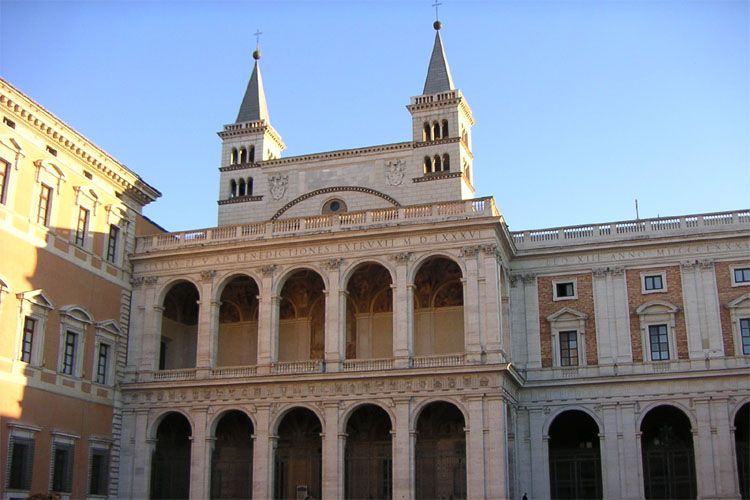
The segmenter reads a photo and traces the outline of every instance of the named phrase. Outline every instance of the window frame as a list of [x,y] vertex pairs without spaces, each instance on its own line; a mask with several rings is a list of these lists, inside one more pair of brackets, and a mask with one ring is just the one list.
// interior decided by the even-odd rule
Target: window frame
[[[60,310],[60,336],[57,369],[58,373],[63,376],[80,379],[84,377],[84,365],[83,361],[85,350],[88,327],[93,323],[92,317],[86,310],[79,306],[67,306]],[[67,352],[67,336],[69,332],[76,335],[75,351],[73,355],[71,372],[65,372]]]
[[[729,302],[726,306],[730,312],[731,326],[735,349],[734,355],[740,357],[749,356],[750,354],[745,354],[743,349],[742,324],[742,320],[750,320],[750,293],[746,293]],[[726,353],[726,355],[731,355],[731,353]]]
[[[31,291],[17,293],[16,296],[20,303],[18,315],[18,330],[14,356],[17,356],[18,361],[24,363],[28,366],[40,367],[44,366],[44,348],[46,333],[46,328],[49,312],[55,307],[52,303],[45,295],[42,290],[35,290]],[[25,319],[27,316],[37,321],[33,339],[30,360],[27,362],[23,361],[21,357],[23,347]]]
[[743,271],[743,275],[746,272],[750,273],[750,264],[738,264],[730,266],[730,270],[731,286],[734,287],[750,286],[750,280],[746,281],[736,281],[736,271]]
[[78,216],[76,222],[74,237],[74,244],[82,248],[86,248],[87,237],[88,235],[90,223],[90,212],[86,207],[78,206]]
[[[750,317],[739,318],[739,325],[740,339],[739,346],[740,353],[744,356],[750,356]],[[747,347],[745,340],[747,337]],[[747,335],[743,334],[747,331]]]
[[[641,283],[641,293],[645,295],[647,294],[660,293],[666,293],[668,290],[666,271],[654,271],[652,272],[646,271],[640,273]],[[659,277],[661,281],[662,286],[661,288],[647,289],[647,282],[648,278],[654,278]]]
[[[97,385],[110,387],[114,385],[115,381],[118,346],[118,341],[121,335],[121,331],[117,322],[113,320],[108,320],[96,323],[94,353],[91,370],[92,376],[92,383]],[[108,355],[103,382],[99,378],[99,372],[100,350],[103,345],[109,347]]]
[[[41,183],[39,190],[39,196],[37,201],[36,214],[36,223],[43,226],[48,227],[50,226],[51,212],[52,212],[54,193],[54,188],[53,188],[45,183]],[[42,206],[44,200],[44,209]]]
[[[564,330],[558,332],[558,336],[560,367],[575,367],[579,366],[579,359],[578,355],[579,347],[579,338],[577,330]],[[571,336],[573,336],[573,342],[575,342],[575,347],[570,347]],[[562,356],[566,350],[567,352],[567,356]],[[575,355],[571,355],[571,351],[575,351]]]
[[[552,339],[552,355],[553,367],[568,369],[583,367],[587,365],[586,354],[586,321],[589,316],[580,311],[568,307],[564,307],[546,318],[550,325],[550,332]],[[562,356],[561,333],[576,332],[577,354],[577,364],[573,365],[563,365],[562,360]]]
[[[22,332],[21,345],[20,360],[25,363],[30,364],[32,359],[34,344],[34,339],[37,329],[38,319],[29,315],[24,315],[23,319]],[[31,328],[27,327],[31,322]],[[27,340],[27,336],[31,337]],[[26,348],[28,343],[28,349]]]
[[[680,310],[680,308],[666,301],[658,300],[653,300],[640,305],[636,310],[636,314],[639,316],[640,322],[642,353],[642,362],[647,363],[661,363],[679,360],[679,356],[676,343],[676,315]],[[650,327],[661,325],[666,326],[667,341],[669,358],[665,359],[654,360],[652,355],[651,346]]]
[[[34,162],[36,169],[36,174],[35,185],[31,199],[33,206],[29,213],[33,215],[33,221],[39,225],[49,228],[56,226],[59,207],[54,198],[62,193],[62,186],[67,180],[62,170],[55,164],[47,160],[38,160]],[[39,202],[42,192],[42,185],[46,185],[50,190],[49,204],[46,223],[43,224],[38,221],[39,211]]]
[[[57,493],[70,495],[72,492],[75,473],[75,460],[76,442],[80,436],[58,431],[51,431],[52,439],[50,456],[49,479],[49,491]],[[62,485],[56,483],[58,470],[57,469],[57,450],[65,450],[69,453],[66,460],[65,469],[59,473],[64,474]]]
[[[109,224],[109,231],[107,239],[106,251],[105,260],[111,264],[117,264],[117,260],[119,244],[119,238],[121,230],[119,226],[115,224]],[[114,238],[113,235],[113,230],[114,232]]]
[[[7,492],[26,494],[30,492],[33,479],[33,464],[36,445],[35,438],[36,434],[42,428],[17,422],[8,422],[9,429],[7,454],[5,488]],[[25,476],[24,483],[19,487],[11,486],[11,481],[12,477],[11,473],[13,462],[13,453],[16,442],[21,442],[30,445],[30,452],[28,455],[28,461],[24,465],[24,471],[21,473]]]
[[[669,335],[669,329],[667,324],[661,323],[662,324],[648,324],[649,357],[650,361],[667,361],[672,359],[672,353],[670,348]],[[654,351],[654,344],[659,346],[659,351]],[[654,359],[654,354],[659,352],[659,359]],[[654,342],[654,336],[657,336],[657,343]],[[666,349],[666,358],[662,357],[665,352]]]
[[[109,491],[109,471],[111,460],[111,447],[108,442],[89,439],[89,454],[87,474],[87,485],[86,489],[88,498],[104,498],[108,497]],[[100,476],[97,480],[98,486],[102,490],[98,492],[92,492],[92,482],[95,478],[93,468],[95,455],[106,457],[105,458],[104,464],[100,471]]]
[[[578,299],[578,293],[577,278],[563,278],[552,280],[553,301],[576,300]],[[573,290],[573,294],[570,296],[565,295],[563,296],[558,295],[558,285],[563,285],[571,283],[572,284]]]
[[10,162],[1,157],[0,158],[0,205],[8,205],[8,197],[10,179],[11,175],[12,167]]

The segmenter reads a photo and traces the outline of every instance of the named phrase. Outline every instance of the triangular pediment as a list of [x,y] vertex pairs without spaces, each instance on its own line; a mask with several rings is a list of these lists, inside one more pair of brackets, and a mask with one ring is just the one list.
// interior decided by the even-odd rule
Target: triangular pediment
[[53,309],[54,307],[53,303],[44,293],[41,288],[36,290],[21,292],[15,295],[20,300],[25,300],[41,307],[48,309]]
[[551,322],[557,321],[572,320],[585,320],[589,316],[584,313],[569,307],[565,307],[548,316],[547,320]]
[[743,307],[750,307],[750,293],[747,293],[731,301],[726,306],[731,309]]

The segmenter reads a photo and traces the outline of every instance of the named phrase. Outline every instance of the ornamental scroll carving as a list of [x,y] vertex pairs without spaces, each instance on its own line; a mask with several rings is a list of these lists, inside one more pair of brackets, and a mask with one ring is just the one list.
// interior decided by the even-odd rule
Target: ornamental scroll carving
[[406,166],[404,161],[399,159],[400,160],[393,160],[385,162],[385,169],[386,185],[397,186],[402,184],[404,179]]
[[267,277],[272,276],[275,271],[277,267],[276,265],[265,265],[267,266],[263,266],[260,268],[262,275]]
[[341,258],[333,258],[327,260],[323,262],[323,267],[328,270],[333,271],[339,270],[345,259]]
[[212,281],[216,274],[216,270],[205,270],[200,272],[200,277],[201,281],[207,283]]
[[470,246],[464,247],[461,249],[460,256],[463,257],[474,257],[480,252],[481,248],[478,244],[474,246]]
[[392,255],[390,258],[396,262],[399,263],[407,263],[410,259],[413,253],[411,252],[403,252]]

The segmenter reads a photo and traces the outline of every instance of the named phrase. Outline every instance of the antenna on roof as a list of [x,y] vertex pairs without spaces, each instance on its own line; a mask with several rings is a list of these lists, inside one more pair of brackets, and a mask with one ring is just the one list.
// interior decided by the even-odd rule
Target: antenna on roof
[[636,197],[635,202],[636,220],[640,220],[639,213],[638,201]]

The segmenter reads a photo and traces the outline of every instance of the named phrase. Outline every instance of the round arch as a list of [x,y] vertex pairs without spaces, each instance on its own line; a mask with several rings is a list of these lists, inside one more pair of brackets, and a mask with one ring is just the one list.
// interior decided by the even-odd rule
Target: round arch
[[682,412],[687,417],[693,432],[697,429],[697,423],[695,417],[691,411],[681,403],[673,401],[669,401],[667,402],[653,402],[642,408],[640,413],[636,422],[637,426],[635,431],[639,432],[642,427],[643,421],[650,412],[655,409],[662,406],[670,406]]
[[238,271],[232,270],[234,271],[228,271],[222,274],[216,281],[216,285],[212,292],[212,301],[219,302],[222,294],[227,285],[236,277],[246,277],[252,279],[259,291],[259,295],[262,293],[260,284],[263,283],[255,273],[247,270]]
[[454,262],[458,267],[461,273],[461,278],[464,279],[466,275],[466,270],[464,265],[456,256],[446,252],[431,252],[420,256],[415,260],[408,273],[407,279],[407,283],[413,284],[417,274],[425,262],[433,258],[443,258]]
[[345,267],[341,273],[340,284],[340,289],[345,290],[352,276],[360,266],[371,264],[379,265],[387,270],[391,279],[391,283],[395,285],[395,270],[386,259],[379,257],[368,257],[368,258],[354,262]]
[[194,434],[195,425],[193,420],[187,412],[180,408],[169,408],[165,409],[159,409],[152,415],[149,418],[150,423],[148,427],[147,435],[147,439],[156,439],[158,428],[161,423],[169,414],[176,413],[186,418],[190,426],[191,432],[190,437]]
[[419,402],[414,408],[411,413],[409,427],[410,432],[417,432],[417,424],[422,411],[428,406],[433,403],[446,403],[455,406],[463,416],[465,429],[469,429],[469,417],[468,410],[460,402],[453,398],[442,396],[438,396],[429,398]]
[[600,435],[604,433],[604,425],[600,418],[589,408],[579,405],[570,405],[556,409],[549,414],[543,426],[542,435],[544,437],[549,437],[549,430],[552,424],[558,416],[568,411],[579,411],[588,415],[596,424]]
[[310,198],[323,194],[346,192],[359,192],[376,196],[383,199],[395,207],[401,207],[400,203],[390,196],[386,194],[376,190],[359,186],[333,186],[312,191],[304,194],[296,198],[285,205],[281,208],[272,216],[270,220],[276,220],[284,213],[295,205]]
[[232,405],[233,406],[223,407],[213,414],[208,424],[208,435],[211,437],[215,437],[216,429],[221,419],[231,412],[238,412],[244,414],[250,421],[253,427],[253,432],[255,435],[256,429],[256,421],[253,414],[245,408],[240,406]]
[[159,291],[156,295],[158,299],[155,305],[162,306],[167,295],[172,288],[176,285],[182,282],[186,282],[192,284],[198,292],[198,300],[202,299],[201,298],[201,289],[197,282],[191,277],[173,277],[166,281],[159,290]]
[[375,406],[382,410],[388,415],[392,429],[396,429],[396,421],[395,416],[391,410],[384,404],[378,401],[358,401],[349,405],[344,411],[339,419],[338,427],[339,426],[338,433],[345,433],[350,418],[356,411],[366,406]]
[[283,287],[287,280],[297,272],[302,271],[312,271],[319,275],[324,285],[323,291],[326,292],[330,288],[326,273],[321,270],[315,263],[306,263],[305,265],[299,266],[294,266],[286,269],[279,275],[273,288],[273,294],[280,297]]
[[325,429],[325,419],[319,408],[314,405],[306,403],[290,403],[280,409],[276,416],[273,418],[271,426],[271,433],[274,437],[278,435],[279,426],[285,417],[294,410],[299,408],[311,411],[319,420],[322,429]]
[[736,419],[737,415],[742,408],[746,404],[750,404],[750,397],[746,397],[741,400],[730,410],[729,414],[730,422],[730,426],[733,426]]

